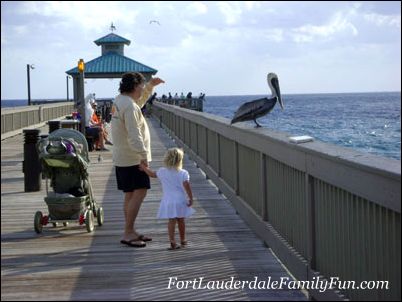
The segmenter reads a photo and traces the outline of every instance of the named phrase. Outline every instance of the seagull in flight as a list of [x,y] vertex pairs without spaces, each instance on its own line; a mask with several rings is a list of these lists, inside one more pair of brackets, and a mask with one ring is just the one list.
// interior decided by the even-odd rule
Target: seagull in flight
[[149,20],[149,24],[155,23],[159,25],[160,25],[159,21],[155,20],[151,20],[150,22]]

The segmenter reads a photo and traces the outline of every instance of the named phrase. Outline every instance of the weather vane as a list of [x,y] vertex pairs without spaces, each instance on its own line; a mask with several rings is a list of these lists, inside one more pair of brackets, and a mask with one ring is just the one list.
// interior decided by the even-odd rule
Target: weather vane
[[112,21],[110,28],[110,29],[113,33],[114,30],[116,30],[116,28],[113,24],[113,23]]

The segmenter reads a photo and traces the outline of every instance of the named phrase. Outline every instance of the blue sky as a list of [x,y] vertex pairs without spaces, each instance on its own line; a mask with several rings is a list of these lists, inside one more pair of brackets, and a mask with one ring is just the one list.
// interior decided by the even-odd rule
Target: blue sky
[[[31,71],[31,95],[33,99],[66,97],[66,71],[75,66],[79,58],[89,61],[99,56],[102,50],[92,42],[108,34],[111,21],[117,27],[116,34],[131,40],[131,44],[125,47],[125,55],[133,59],[158,70],[157,75],[167,82],[157,88],[158,94],[192,91],[194,96],[204,91],[207,95],[234,95],[270,93],[266,83],[266,73],[273,72],[278,74],[282,94],[394,91],[401,91],[401,2],[173,2],[51,2],[41,1],[21,2],[1,1],[1,99],[27,99],[26,64],[35,64],[35,69]],[[105,79],[99,80],[87,79],[84,93],[94,92],[99,97],[112,97],[117,94],[118,80]],[[160,24],[148,22],[157,19]],[[70,81],[70,98],[73,92]]]

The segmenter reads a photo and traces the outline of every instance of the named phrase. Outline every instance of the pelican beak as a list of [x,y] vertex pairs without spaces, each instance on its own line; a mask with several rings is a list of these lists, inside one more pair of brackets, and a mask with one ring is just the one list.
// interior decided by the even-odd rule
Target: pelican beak
[[284,110],[284,106],[283,105],[281,96],[279,96],[281,95],[277,96],[277,99],[280,105],[282,110]]
[[275,92],[275,96],[277,97],[277,101],[278,101],[280,105],[282,110],[284,109],[283,103],[282,101],[280,89],[279,84],[278,78],[277,77],[273,77],[271,82],[272,84],[272,86]]

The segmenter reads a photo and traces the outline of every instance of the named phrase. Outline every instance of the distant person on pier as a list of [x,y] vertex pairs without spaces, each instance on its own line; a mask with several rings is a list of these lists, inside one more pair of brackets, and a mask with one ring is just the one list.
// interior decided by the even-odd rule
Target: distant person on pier
[[105,151],[109,150],[104,147],[104,144],[107,144],[112,145],[112,144],[108,139],[108,133],[105,128],[104,125],[104,121],[101,121],[98,117],[96,110],[97,110],[97,104],[95,100],[96,99],[91,99],[91,101],[90,101],[93,111],[93,113],[89,122],[89,126],[92,128],[99,128],[100,130],[100,136],[99,140],[95,142],[96,146],[96,150]]
[[188,93],[186,97],[187,99],[191,99],[192,97],[192,92],[188,92]]
[[[160,168],[155,172],[144,165],[140,165],[148,176],[159,179],[162,185],[163,194],[158,213],[156,218],[163,219],[168,219],[168,233],[170,244],[169,250],[173,250],[187,246],[187,243],[185,235],[185,218],[190,216],[196,211],[192,208],[193,202],[193,196],[190,184],[190,177],[188,171],[183,168],[182,170],[184,154],[182,150],[178,148],[171,148],[166,153],[164,159],[164,167]],[[175,227],[177,221],[180,239],[180,246],[176,244],[175,235]]]
[[94,123],[93,118],[93,114],[96,114],[95,109],[96,111],[96,103],[92,93],[90,94],[85,97],[85,131],[86,135],[93,138],[97,150],[107,150],[104,146],[104,139],[102,131],[100,127]]
[[168,99],[172,99],[172,96],[170,92],[168,94]]
[[113,150],[113,160],[115,167],[118,190],[124,191],[124,211],[125,225],[123,235],[119,243],[132,247],[146,247],[146,241],[151,241],[152,238],[142,235],[135,230],[135,221],[139,212],[142,203],[150,186],[150,180],[148,175],[140,168],[140,164],[147,166],[151,159],[151,149],[149,129],[146,120],[142,114],[141,109],[151,94],[154,87],[165,82],[159,78],[152,78],[146,83],[143,74],[130,72],[123,75],[119,86],[120,93],[115,99],[112,110],[112,119],[111,124],[113,141],[114,145]]
[[157,94],[156,92],[150,97],[149,97],[145,104],[141,109],[142,112],[144,116],[149,117],[150,117],[152,113],[152,108],[153,102],[156,98]]

